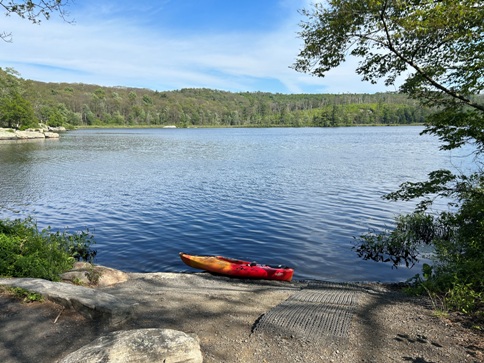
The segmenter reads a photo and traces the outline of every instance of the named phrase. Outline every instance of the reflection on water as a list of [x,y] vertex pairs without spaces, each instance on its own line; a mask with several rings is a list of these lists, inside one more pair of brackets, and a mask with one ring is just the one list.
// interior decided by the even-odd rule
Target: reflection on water
[[438,151],[438,143],[430,137],[418,136],[421,127],[374,127],[370,128],[304,129],[180,129],[132,130],[83,130],[66,133],[58,140],[23,143],[0,143],[1,184],[0,189],[0,217],[33,215],[41,227],[80,229],[88,228],[95,233],[98,252],[97,263],[129,271],[188,271],[176,254],[180,251],[198,254],[218,254],[270,263],[285,264],[295,267],[295,278],[312,278],[345,281],[377,280],[384,281],[402,280],[415,274],[416,270],[391,270],[389,266],[359,260],[351,249],[355,236],[374,228],[389,226],[396,213],[410,210],[408,205],[383,201],[380,197],[407,180],[423,180],[429,171],[442,167],[449,167],[452,161],[447,154]]

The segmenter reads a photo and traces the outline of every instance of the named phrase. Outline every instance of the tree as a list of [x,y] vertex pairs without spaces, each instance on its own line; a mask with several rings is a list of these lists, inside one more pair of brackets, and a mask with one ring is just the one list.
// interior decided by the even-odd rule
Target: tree
[[40,113],[42,122],[49,126],[55,127],[59,127],[68,124],[80,124],[78,117],[71,112],[67,108],[64,104],[60,103],[56,105],[43,105],[39,113]]
[[[53,13],[57,13],[65,20],[67,16],[65,8],[69,2],[69,0],[41,0],[37,1],[27,0],[0,0],[0,8],[4,9],[7,16],[14,14],[35,24],[39,24],[44,19],[48,21]],[[5,32],[0,33],[0,38],[7,42],[11,42],[11,33]]]
[[19,128],[23,129],[38,126],[38,122],[35,117],[33,109],[30,103],[17,92],[14,92],[7,97],[2,98],[0,101],[0,125],[10,128]]
[[38,126],[38,122],[35,116],[33,108],[30,102],[23,97],[22,92],[23,92],[18,72],[10,68],[3,70],[0,67],[0,127],[17,128],[26,128]]
[[356,71],[364,80],[374,83],[383,78],[387,85],[393,85],[397,78],[410,72],[400,89],[404,93],[428,106],[438,107],[439,112],[434,115],[426,132],[438,135],[446,148],[454,148],[473,141],[481,150],[484,146],[484,132],[482,128],[484,105],[481,99],[479,103],[475,96],[484,90],[484,29],[482,20],[484,16],[484,4],[480,1],[465,0],[461,1],[449,0],[413,0],[409,1],[389,0],[329,0],[326,4],[320,3],[313,5],[312,10],[301,11],[309,20],[301,24],[300,36],[304,41],[304,47],[294,65],[295,70],[323,77],[327,71],[340,65],[348,55],[362,58]]
[[[311,9],[301,11],[309,19],[302,23],[300,35],[305,44],[293,66],[296,70],[323,77],[327,71],[339,65],[350,55],[361,59],[356,71],[366,81],[374,83],[381,79],[388,85],[394,85],[399,78],[405,78],[399,90],[436,111],[428,117],[424,133],[436,135],[442,143],[441,148],[449,150],[466,145],[474,145],[475,172],[456,175],[447,170],[433,171],[426,182],[408,182],[401,185],[399,190],[386,196],[389,200],[407,200],[422,198],[414,213],[397,218],[395,229],[363,236],[355,248],[360,257],[410,266],[418,260],[420,245],[434,246],[436,260],[433,268],[425,264],[424,275],[428,288],[445,293],[459,303],[449,305],[466,312],[481,306],[484,300],[484,172],[482,168],[482,157],[484,150],[484,44],[484,5],[483,1],[457,0],[331,0],[313,5]],[[451,212],[430,213],[429,208],[437,196],[450,200]]]

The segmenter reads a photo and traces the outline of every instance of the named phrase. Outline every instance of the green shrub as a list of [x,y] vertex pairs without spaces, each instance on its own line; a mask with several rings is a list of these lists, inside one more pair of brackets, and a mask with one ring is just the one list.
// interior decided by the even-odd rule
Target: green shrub
[[459,311],[466,314],[481,316],[484,308],[484,171],[480,171],[468,176],[455,176],[448,172],[439,171],[432,174],[433,180],[427,183],[408,183],[390,198],[405,200],[433,193],[452,199],[449,210],[438,213],[430,213],[426,207],[432,203],[431,199],[423,200],[414,213],[396,217],[395,229],[378,233],[369,233],[360,237],[359,242],[354,248],[360,257],[377,261],[392,262],[394,267],[404,264],[409,268],[419,260],[423,246],[432,250],[433,267],[424,263],[422,275],[418,274],[411,280],[413,293],[426,293],[433,299],[439,299],[445,309]]
[[22,220],[0,220],[0,276],[9,277],[29,277],[42,278],[58,282],[61,273],[71,269],[75,260],[84,260],[92,262],[97,252],[90,248],[94,242],[93,237],[88,231],[72,234],[66,231],[62,232],[54,232],[49,228],[39,231],[35,222],[30,218]]

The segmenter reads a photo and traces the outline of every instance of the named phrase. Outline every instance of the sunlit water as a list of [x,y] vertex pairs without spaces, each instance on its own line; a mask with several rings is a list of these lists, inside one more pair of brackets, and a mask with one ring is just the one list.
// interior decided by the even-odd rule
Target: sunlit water
[[97,263],[128,271],[143,272],[168,271],[193,271],[182,263],[177,255],[179,251],[197,254],[216,254],[266,263],[284,264],[295,267],[295,279],[319,279],[341,281],[401,281],[417,273],[417,269],[391,269],[389,265],[360,260],[352,249],[354,238],[370,229],[390,226],[396,213],[412,210],[411,206],[382,200],[381,195],[396,189],[405,180],[424,180],[428,172],[443,167],[454,167],[460,160],[438,150],[438,141],[428,136],[419,136],[420,127],[372,127],[368,128],[195,129],[82,130],[65,133],[59,140],[0,143],[0,217],[16,218],[32,215],[40,226],[74,231],[87,228],[96,235]]

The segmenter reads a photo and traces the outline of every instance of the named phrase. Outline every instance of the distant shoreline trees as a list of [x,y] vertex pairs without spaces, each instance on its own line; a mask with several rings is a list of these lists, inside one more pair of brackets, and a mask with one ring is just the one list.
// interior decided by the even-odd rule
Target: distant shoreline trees
[[[161,92],[152,90],[120,87],[103,87],[95,85],[60,83],[46,83],[22,79],[16,77],[16,88],[21,91],[22,100],[31,106],[37,121],[52,126],[80,127],[103,126],[123,127],[144,126],[162,127],[168,125],[182,127],[330,127],[364,125],[399,125],[422,124],[431,112],[429,108],[421,107],[418,102],[396,93],[356,94],[276,94],[260,92],[246,92],[236,93],[207,89],[185,89]],[[12,75],[0,69],[0,79],[11,79]],[[4,115],[0,110],[0,126],[6,125]],[[0,95],[1,104],[4,95]]]

